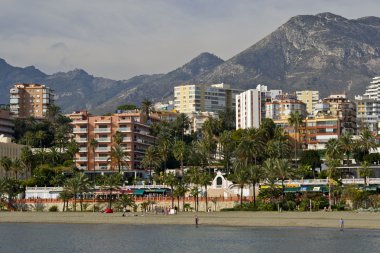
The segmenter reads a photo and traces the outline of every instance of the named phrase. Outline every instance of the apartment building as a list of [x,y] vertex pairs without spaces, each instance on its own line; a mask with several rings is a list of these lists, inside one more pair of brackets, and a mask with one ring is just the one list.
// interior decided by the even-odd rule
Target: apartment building
[[[136,110],[105,116],[92,116],[85,111],[81,112],[75,112],[66,116],[72,119],[73,133],[74,139],[79,145],[79,151],[75,157],[76,166],[80,169],[90,172],[98,172],[113,170],[117,170],[117,168],[112,168],[110,161],[110,156],[111,148],[115,146],[115,134],[118,132],[122,133],[123,137],[121,145],[128,157],[126,160],[126,166],[123,166],[123,171],[141,169],[140,162],[144,155],[146,150],[149,146],[154,145],[155,138],[149,134],[149,126],[143,122],[144,116],[141,112]],[[96,140],[95,147],[91,146],[92,140]],[[150,118],[154,121],[158,120],[151,116]]]
[[323,99],[322,104],[327,108],[327,112],[321,112],[326,115],[337,116],[340,120],[341,125],[340,127],[342,133],[349,132],[355,134],[357,129],[356,114],[356,104],[353,102],[347,99],[345,94],[333,94],[328,97]]
[[44,85],[38,84],[34,84],[16,83],[10,90],[10,109],[13,114],[17,117],[23,118],[30,117],[42,118],[46,116],[48,106],[54,103],[54,97],[53,90],[49,88]]
[[301,101],[297,100],[295,96],[287,94],[284,95],[279,95],[275,97],[276,98],[271,100],[273,101],[266,102],[265,106],[266,106],[265,110],[266,114],[265,117],[268,118],[275,120],[283,119],[287,119],[289,118],[291,114],[298,112],[300,116],[306,117],[307,115],[306,104]]
[[302,91],[296,91],[296,98],[306,104],[306,108],[308,115],[310,115],[314,113],[316,106],[316,105],[319,101],[319,91],[308,90],[304,90]]
[[327,142],[331,139],[338,138],[341,134],[341,120],[337,116],[325,115],[313,116],[315,115],[310,115],[304,119],[303,125],[299,128],[296,134],[294,127],[290,126],[287,119],[274,120],[275,124],[283,128],[286,133],[288,134],[291,139],[297,138],[297,142],[300,148],[307,149],[324,149]]
[[219,83],[221,84],[204,85],[206,84],[190,85],[183,85],[174,87],[174,109],[182,113],[190,114],[194,112],[212,112],[216,113],[220,111],[223,111],[227,108],[233,109],[235,106],[235,95],[239,94],[242,91],[237,89],[232,89],[229,84]]
[[379,122],[380,120],[380,77],[374,77],[370,84],[366,89],[365,93],[361,96],[355,96],[355,100],[357,108],[357,123],[359,128],[367,127],[371,131],[375,134],[380,134]]
[[269,102],[278,95],[282,94],[282,90],[268,90],[266,85],[257,85],[256,89],[252,89],[245,91],[241,93],[236,96],[236,104],[235,108],[236,118],[236,129],[257,128],[260,126],[262,119],[264,119],[266,115],[266,102]]
[[10,111],[6,110],[1,110],[0,108],[0,136],[8,137],[12,137],[14,132],[14,125],[11,116]]

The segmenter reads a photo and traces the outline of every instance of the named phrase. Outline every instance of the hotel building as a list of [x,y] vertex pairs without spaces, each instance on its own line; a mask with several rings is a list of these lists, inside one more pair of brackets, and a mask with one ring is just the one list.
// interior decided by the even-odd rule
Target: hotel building
[[10,109],[14,116],[22,118],[31,117],[41,118],[45,117],[48,109],[48,106],[54,103],[54,97],[53,90],[49,88],[44,85],[38,84],[30,84],[16,83],[10,90]]
[[227,108],[233,109],[235,106],[235,95],[239,94],[242,90],[232,89],[230,85],[221,83],[222,84],[217,84],[207,85],[203,84],[195,85],[183,85],[174,87],[174,109],[181,113],[190,114],[194,112],[212,112],[216,113],[220,111],[223,111]]
[[264,119],[266,115],[266,102],[269,102],[278,95],[282,94],[282,90],[272,90],[268,91],[266,86],[262,85],[258,85],[255,89],[251,89],[241,93],[236,96],[236,111],[235,109],[236,117],[236,129],[257,128],[260,126],[262,119]]
[[296,91],[296,96],[299,101],[301,101],[306,104],[306,108],[308,115],[310,115],[314,113],[316,106],[319,100],[319,91],[308,90],[305,90],[301,91]]
[[[110,156],[111,148],[115,146],[115,133],[120,132],[123,136],[121,145],[127,155],[126,164],[122,169],[123,171],[140,169],[140,162],[144,155],[146,150],[149,146],[154,145],[155,139],[149,132],[149,126],[143,122],[144,115],[137,110],[135,111],[129,111],[108,116],[92,116],[85,112],[77,112],[67,115],[72,121],[74,139],[79,145],[79,151],[75,157],[75,165],[80,169],[89,172],[100,172],[104,171],[117,170],[110,165]],[[92,140],[96,140],[96,144],[93,148],[91,144]],[[151,116],[150,119],[157,120]]]

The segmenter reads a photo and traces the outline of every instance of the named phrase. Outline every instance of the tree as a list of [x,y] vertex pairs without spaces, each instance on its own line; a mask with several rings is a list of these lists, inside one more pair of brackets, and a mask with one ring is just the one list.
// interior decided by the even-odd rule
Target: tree
[[199,167],[195,166],[194,166],[187,171],[185,179],[192,184],[193,184],[193,186],[191,190],[191,193],[194,197],[195,201],[195,210],[198,211],[198,207],[199,199],[198,197],[199,189],[201,174]]
[[126,195],[124,194],[120,196],[117,201],[117,204],[125,209],[129,207],[130,207],[134,208],[136,205],[135,201],[132,195]]
[[364,184],[367,185],[367,177],[370,177],[372,173],[372,171],[370,167],[370,164],[366,161],[362,163],[361,164],[361,165],[359,169],[358,173],[360,177],[364,178]]
[[145,98],[141,103],[141,110],[144,115],[144,122],[147,122],[149,120],[149,116],[150,114],[153,110],[153,105],[152,101],[148,100],[150,99]]
[[148,168],[149,170],[149,178],[151,184],[152,182],[152,169],[159,167],[160,163],[158,159],[157,158],[158,155],[155,147],[153,146],[149,146],[145,152],[144,156],[141,162],[141,165]]
[[107,208],[111,209],[112,207],[112,193],[117,190],[119,190],[123,182],[122,175],[118,173],[115,173],[105,178],[103,187],[107,190],[109,191],[109,207]]
[[178,180],[174,174],[172,173],[168,173],[164,178],[164,183],[169,186],[170,186],[171,192],[171,207],[174,208],[174,185],[175,187],[178,183]]
[[127,159],[128,157],[121,146],[116,146],[111,148],[110,157],[108,160],[111,162],[111,167],[113,167],[116,165],[118,169],[119,174],[121,171],[122,166],[126,164],[127,163]]
[[320,168],[322,163],[319,152],[316,150],[306,150],[301,153],[300,159],[299,161],[301,165],[309,165],[312,170],[312,173],[314,179],[315,177],[315,170],[318,166]]
[[263,172],[261,166],[259,165],[252,165],[248,167],[249,173],[249,181],[251,182],[253,189],[253,203],[255,207],[256,205],[256,184],[259,183],[263,176]]
[[223,163],[227,171],[227,174],[231,173],[230,172],[230,168],[231,160],[233,156],[236,147],[236,143],[232,136],[232,132],[230,131],[224,131],[221,135],[219,139],[221,150],[220,154],[221,153],[223,157]]
[[123,141],[124,136],[123,135],[121,132],[117,131],[113,136],[113,140],[114,142],[117,146],[121,145],[121,144]]
[[303,122],[303,116],[298,113],[300,112],[297,111],[295,112],[290,114],[290,116],[288,119],[288,121],[289,125],[294,127],[295,135],[294,146],[294,150],[295,158],[294,156],[296,166],[297,168],[297,144],[299,137],[299,127],[302,126]]
[[127,111],[128,110],[134,110],[138,109],[136,105],[132,104],[123,104],[125,105],[121,105],[117,107],[117,110]]
[[208,207],[208,186],[211,185],[213,178],[208,172],[205,171],[201,174],[199,182],[205,189],[204,194],[205,198],[205,202],[206,206],[205,207],[207,213]]
[[239,186],[240,190],[240,206],[242,209],[243,191],[244,187],[249,181],[249,171],[247,165],[244,163],[239,162],[235,162],[234,166],[234,171],[232,175],[231,176],[233,182]]
[[345,153],[346,157],[346,162],[347,166],[349,166],[350,156],[354,148],[354,144],[352,138],[352,134],[348,132],[344,134],[340,136],[339,135],[338,142],[340,147],[343,152]]
[[95,169],[96,166],[94,165],[96,164],[95,159],[96,159],[95,150],[98,145],[98,141],[96,139],[92,138],[88,143],[89,148],[91,148],[93,156],[93,173],[94,171],[93,180],[93,184],[94,188],[95,186],[96,181],[95,183],[96,176]]
[[15,176],[15,179],[18,180],[18,177],[19,173],[24,171],[24,165],[20,159],[18,158],[16,158],[12,160],[11,169],[13,172]]
[[173,146],[173,154],[175,158],[176,159],[180,161],[181,171],[182,175],[182,179],[184,177],[183,162],[185,158],[187,147],[186,149],[186,144],[184,141],[180,140],[178,141],[176,141]]
[[82,189],[81,182],[80,178],[77,176],[73,176],[75,177],[70,178],[65,182],[64,187],[64,191],[66,191],[72,195],[74,199],[73,207],[73,211],[76,211],[76,203],[78,194],[80,193]]
[[[176,138],[183,141],[184,139],[184,135],[186,130],[188,130],[190,126],[190,120],[188,116],[186,114],[182,113],[176,118],[176,119],[174,123],[174,130]],[[178,132],[178,137],[177,135]]]
[[60,198],[63,202],[63,207],[62,211],[64,212],[65,210],[68,211],[68,203],[71,198],[73,198],[73,196],[70,191],[64,188],[64,190],[63,191],[59,193],[59,200]]
[[8,178],[9,176],[9,171],[11,171],[12,166],[12,162],[11,158],[7,157],[8,156],[4,156],[0,158],[0,166],[4,169],[5,173],[5,178]]
[[244,132],[240,142],[237,146],[235,153],[236,157],[236,159],[238,159],[245,163],[246,166],[251,163],[257,164],[257,161],[264,148],[264,147],[263,143],[261,139],[260,133],[257,129],[251,128],[253,129],[249,129]]
[[23,164],[25,165],[26,171],[27,176],[32,174],[32,170],[34,161],[34,157],[32,152],[30,148],[28,147],[24,147],[21,149],[21,153],[20,158]]
[[164,165],[164,175],[165,175],[167,164],[167,162],[171,148],[172,143],[171,142],[171,137],[169,133],[167,132],[160,132],[157,142],[158,142],[158,154],[162,161]]
[[327,142],[326,147],[326,155],[328,159],[340,159],[342,156],[342,152],[343,152],[341,148],[340,141],[339,143],[338,139],[331,139]]

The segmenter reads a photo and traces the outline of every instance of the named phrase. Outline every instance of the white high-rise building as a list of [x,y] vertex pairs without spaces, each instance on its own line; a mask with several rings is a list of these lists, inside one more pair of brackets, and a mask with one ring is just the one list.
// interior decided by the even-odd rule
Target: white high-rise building
[[378,127],[378,123],[380,120],[380,77],[375,77],[367,88],[363,96],[355,96],[355,100],[357,108],[357,116],[358,128],[366,127],[374,133],[379,134],[380,132]]
[[236,129],[257,128],[260,126],[262,119],[264,119],[266,114],[265,107],[265,103],[276,97],[278,95],[282,95],[282,90],[268,90],[266,85],[258,85],[255,89],[251,89],[236,95]]

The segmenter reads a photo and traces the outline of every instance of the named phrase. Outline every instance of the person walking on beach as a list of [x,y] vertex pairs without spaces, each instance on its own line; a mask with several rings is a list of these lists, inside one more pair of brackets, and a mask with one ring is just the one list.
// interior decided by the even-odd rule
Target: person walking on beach
[[340,231],[343,231],[344,227],[344,222],[343,218],[340,218],[339,224],[340,226]]
[[198,227],[199,219],[197,215],[195,215],[195,223],[196,227]]

